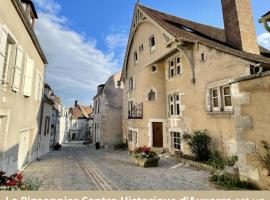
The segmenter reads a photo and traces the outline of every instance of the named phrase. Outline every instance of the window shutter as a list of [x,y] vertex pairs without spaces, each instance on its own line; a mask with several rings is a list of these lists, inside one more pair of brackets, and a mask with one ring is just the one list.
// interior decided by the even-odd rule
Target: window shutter
[[16,58],[14,70],[13,84],[12,87],[13,91],[17,91],[16,92],[19,90],[21,77],[21,73],[23,61],[23,49],[19,46],[18,45],[16,52]]
[[133,90],[135,90],[136,84],[135,76],[133,76]]
[[44,86],[43,79],[41,76],[41,73],[40,76],[40,83],[39,88],[40,86],[39,91],[39,93],[38,100],[41,101],[43,93]]
[[35,83],[34,99],[34,100],[38,101],[39,99],[39,94],[40,84],[39,86],[40,82],[40,74],[38,70],[36,70]]
[[8,35],[7,31],[1,26],[0,27],[0,83],[2,80],[2,76],[3,72],[4,62],[5,56],[6,46]]
[[211,99],[210,90],[207,90],[206,95],[206,110],[207,112],[211,112]]
[[33,69],[33,64],[34,66],[33,60],[31,60],[27,55],[26,60],[26,67],[24,79],[24,90],[23,92],[24,96],[30,97],[31,95],[32,89],[32,85]]

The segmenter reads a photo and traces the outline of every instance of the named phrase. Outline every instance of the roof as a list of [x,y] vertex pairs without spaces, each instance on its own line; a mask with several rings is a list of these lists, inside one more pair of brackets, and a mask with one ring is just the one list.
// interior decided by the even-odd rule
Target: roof
[[225,31],[222,29],[194,22],[174,16],[137,4],[137,7],[143,11],[154,20],[162,27],[175,37],[181,40],[184,40],[192,42],[198,42],[212,47],[225,52],[232,55],[248,60],[253,61],[260,63],[269,64],[270,66],[270,57],[266,57],[262,55],[259,55],[245,52],[241,50],[237,49],[226,43]]
[[32,11],[36,19],[38,19],[38,17],[35,7],[34,2],[33,4],[32,0],[21,0],[23,3],[30,4]]
[[92,108],[89,106],[83,106],[78,104],[77,106],[73,107],[72,106],[69,110],[70,114],[71,112],[72,118],[89,118],[89,116],[90,116],[92,112]]
[[267,17],[265,16],[270,15],[270,11],[268,12],[261,17]]

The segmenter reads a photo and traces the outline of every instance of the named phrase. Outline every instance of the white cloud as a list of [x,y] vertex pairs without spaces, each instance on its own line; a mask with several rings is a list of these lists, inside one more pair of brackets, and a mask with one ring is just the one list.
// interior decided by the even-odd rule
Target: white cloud
[[270,50],[270,33],[264,33],[258,36],[258,43],[262,46]]
[[[35,0],[40,10],[39,13],[39,19],[36,25],[36,32],[49,62],[46,72],[46,80],[52,87],[55,91],[56,94],[61,96],[66,104],[71,105],[73,100],[78,98],[81,103],[89,104],[96,92],[96,86],[106,81],[112,73],[113,74],[118,68],[118,61],[115,57],[112,48],[109,53],[105,53],[96,48],[96,41],[93,39],[90,40],[85,38],[82,34],[73,30],[68,27],[68,19],[58,14],[61,8],[61,6],[52,0]],[[115,39],[111,38],[112,45],[111,47],[116,48],[118,43],[114,43]]]

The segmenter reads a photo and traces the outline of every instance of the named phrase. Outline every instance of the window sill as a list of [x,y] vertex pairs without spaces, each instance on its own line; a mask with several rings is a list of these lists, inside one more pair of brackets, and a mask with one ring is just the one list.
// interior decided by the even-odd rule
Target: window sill
[[225,115],[232,115],[235,113],[232,111],[215,111],[211,112],[207,112],[208,115],[218,116]]

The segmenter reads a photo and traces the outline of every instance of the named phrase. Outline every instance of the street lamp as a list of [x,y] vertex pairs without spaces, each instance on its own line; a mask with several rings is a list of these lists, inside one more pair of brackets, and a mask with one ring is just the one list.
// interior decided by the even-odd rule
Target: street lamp
[[268,12],[264,15],[262,17],[259,21],[259,23],[262,23],[267,31],[270,32],[270,25],[267,23],[270,23],[270,11]]

